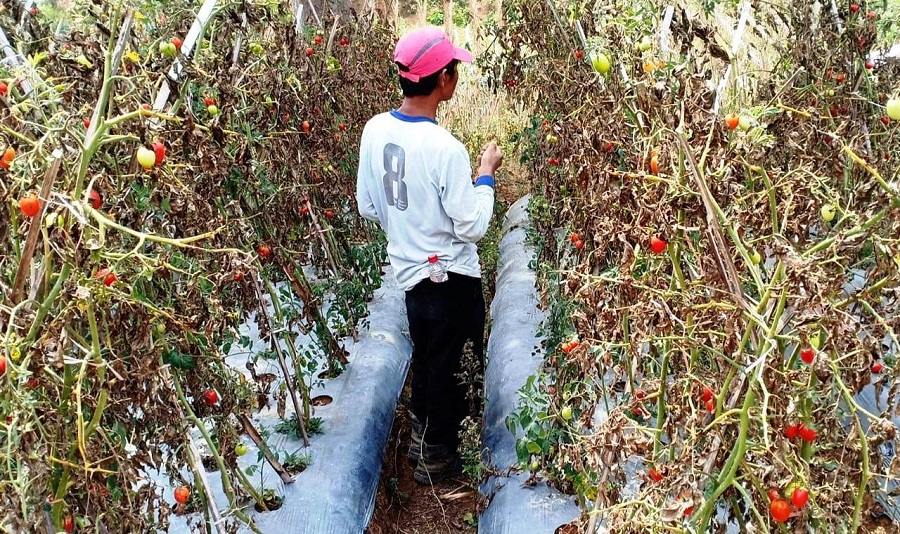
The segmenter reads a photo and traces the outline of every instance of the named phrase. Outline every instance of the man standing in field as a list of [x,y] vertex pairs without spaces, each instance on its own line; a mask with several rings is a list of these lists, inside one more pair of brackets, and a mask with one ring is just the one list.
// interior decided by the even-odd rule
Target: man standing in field
[[475,181],[466,147],[435,121],[439,103],[451,100],[458,81],[457,63],[473,61],[471,53],[454,45],[441,28],[427,27],[410,31],[398,41],[394,54],[404,98],[399,109],[377,115],[367,123],[362,134],[357,182],[358,210],[363,217],[380,223],[387,235],[387,253],[399,285],[406,293],[407,312],[413,346],[411,415],[413,432],[408,458],[416,464],[415,481],[426,485],[461,473],[458,451],[460,423],[467,413],[466,389],[459,378],[463,348],[467,340],[473,340],[478,360],[482,358],[485,311],[476,243],[485,235],[492,215],[494,199],[494,174],[502,163],[502,153],[495,143],[487,144],[478,158]]

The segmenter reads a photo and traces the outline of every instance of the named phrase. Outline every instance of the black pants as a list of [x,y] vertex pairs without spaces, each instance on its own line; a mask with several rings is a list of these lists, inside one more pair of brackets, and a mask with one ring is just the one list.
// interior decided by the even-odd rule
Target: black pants
[[460,373],[462,352],[467,340],[471,340],[478,365],[482,366],[484,349],[485,305],[480,279],[449,272],[449,281],[436,283],[426,279],[407,292],[405,297],[413,349],[411,368],[412,376],[411,412],[426,426],[424,440],[427,445],[444,445],[454,452],[459,444],[458,435],[461,421],[467,416],[466,385],[456,376]]

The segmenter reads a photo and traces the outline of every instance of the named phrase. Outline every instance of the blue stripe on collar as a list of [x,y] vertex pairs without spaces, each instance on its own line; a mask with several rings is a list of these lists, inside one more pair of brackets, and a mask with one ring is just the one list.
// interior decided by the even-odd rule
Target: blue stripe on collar
[[399,120],[406,122],[414,123],[421,122],[430,122],[438,125],[437,121],[432,119],[428,117],[420,116],[412,116],[406,115],[402,113],[397,110],[391,110],[390,113],[393,117]]

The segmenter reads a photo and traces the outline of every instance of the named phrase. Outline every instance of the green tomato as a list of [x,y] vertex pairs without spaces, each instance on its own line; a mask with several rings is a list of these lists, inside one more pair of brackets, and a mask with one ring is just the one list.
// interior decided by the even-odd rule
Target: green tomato
[[56,213],[51,213],[47,215],[46,214],[44,221],[45,227],[49,229],[52,228],[57,221],[57,217],[58,218]]
[[177,49],[173,43],[169,42],[161,42],[159,45],[159,50],[162,55],[168,58],[172,58],[176,57],[177,53]]
[[540,467],[539,461],[535,460],[531,463],[531,471],[538,471]]
[[900,98],[893,98],[888,100],[886,104],[886,111],[889,118],[893,120],[900,120]]
[[207,110],[210,115],[215,116],[219,114],[219,108],[214,104],[209,106],[208,106]]
[[571,420],[573,416],[572,408],[568,406],[565,406],[561,411],[561,415],[564,420],[567,421]]
[[605,53],[601,52],[596,53],[592,54],[591,61],[592,61],[592,65],[595,71],[601,74],[605,74],[609,71],[611,67],[611,63],[609,57]]
[[809,341],[811,346],[815,349],[817,350],[819,349],[821,344],[820,334],[821,333],[817,332],[815,334],[809,337]]
[[156,158],[155,152],[145,147],[142,146],[138,148],[136,156],[138,162],[144,170],[152,168],[155,164]]
[[558,143],[558,138],[555,134],[549,133],[546,138],[546,139],[549,144],[554,145]]
[[235,453],[237,456],[241,456],[245,455],[248,451],[248,449],[247,445],[242,442],[240,442],[235,445]]
[[649,36],[645,36],[635,45],[640,52],[644,52],[648,50],[652,47],[652,41]]
[[157,323],[155,327],[157,334],[161,335],[165,334],[166,330],[166,326],[164,322],[159,322],[161,323]]
[[741,115],[739,118],[739,126],[742,130],[746,131],[750,129],[755,124],[755,120],[751,117],[746,115]]
[[820,215],[825,222],[831,222],[834,218],[836,213],[833,205],[829,204],[826,204],[820,207]]
[[750,256],[751,262],[755,264],[756,264],[760,263],[762,259],[761,256],[759,252],[755,250],[753,250],[751,255]]
[[265,50],[261,44],[257,43],[252,43],[249,47],[251,52],[252,52],[257,55],[262,55],[265,51]]

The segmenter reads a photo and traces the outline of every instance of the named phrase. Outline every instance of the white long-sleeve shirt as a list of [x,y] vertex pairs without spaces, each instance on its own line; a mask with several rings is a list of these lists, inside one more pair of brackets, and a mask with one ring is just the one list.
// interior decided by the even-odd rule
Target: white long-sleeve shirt
[[388,256],[399,285],[405,291],[429,276],[428,257],[435,253],[448,271],[480,278],[480,264],[476,244],[486,233],[492,215],[494,199],[493,177],[483,175],[473,184],[469,156],[463,144],[437,123],[425,117],[409,117],[395,110],[374,117],[367,123],[362,134],[356,196],[360,214],[369,220],[378,221],[386,233]]

